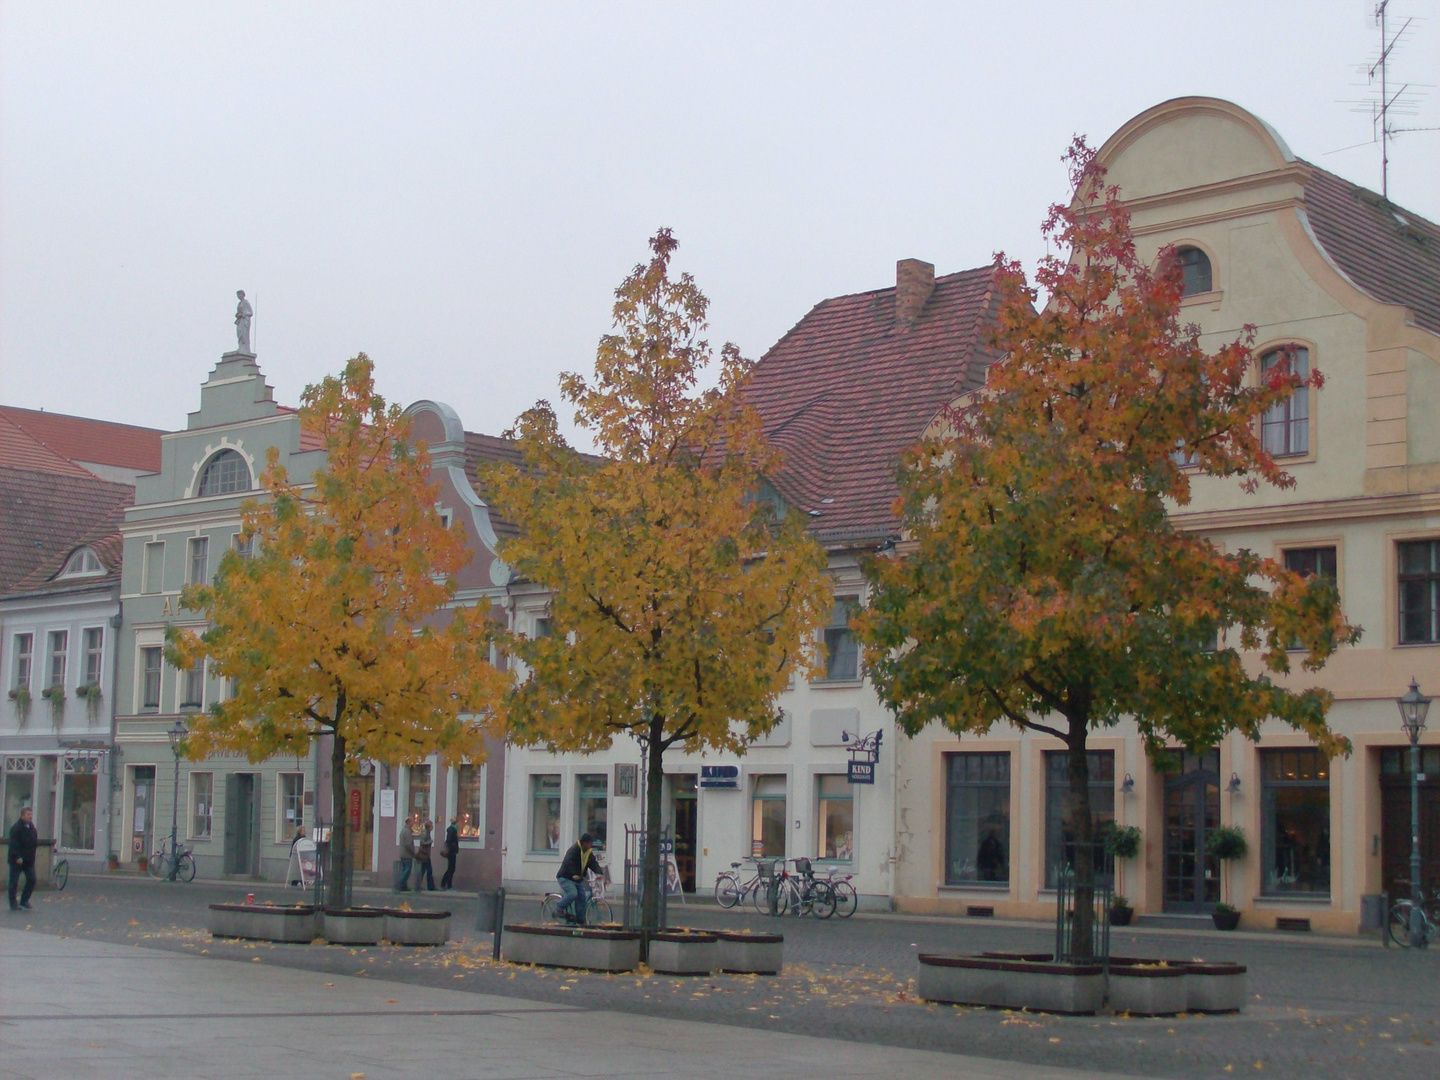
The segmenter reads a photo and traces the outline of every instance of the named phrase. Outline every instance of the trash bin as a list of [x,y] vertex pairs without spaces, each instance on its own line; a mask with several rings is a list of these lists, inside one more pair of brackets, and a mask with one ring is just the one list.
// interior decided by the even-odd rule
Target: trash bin
[[475,928],[478,932],[487,933],[493,932],[503,918],[504,893],[503,889],[482,889],[477,892],[477,902]]

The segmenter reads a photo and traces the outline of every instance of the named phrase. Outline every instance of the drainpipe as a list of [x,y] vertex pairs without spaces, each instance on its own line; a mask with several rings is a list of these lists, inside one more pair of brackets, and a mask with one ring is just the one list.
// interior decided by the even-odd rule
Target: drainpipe
[[118,793],[123,792],[122,752],[118,744],[118,727],[117,714],[119,675],[118,655],[120,644],[120,630],[123,625],[123,616],[120,608],[119,589],[117,584],[115,597],[118,611],[109,619],[109,626],[115,631],[110,651],[111,667],[111,692],[109,702],[110,781],[106,807],[107,870],[111,862],[118,862],[115,807]]

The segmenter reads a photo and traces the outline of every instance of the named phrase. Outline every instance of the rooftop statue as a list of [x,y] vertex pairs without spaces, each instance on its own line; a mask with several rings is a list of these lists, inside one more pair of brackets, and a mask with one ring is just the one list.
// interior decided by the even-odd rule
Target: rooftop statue
[[251,304],[246,300],[244,290],[237,290],[238,302],[234,322],[235,320],[238,347],[237,352],[251,354],[251,326],[253,311]]

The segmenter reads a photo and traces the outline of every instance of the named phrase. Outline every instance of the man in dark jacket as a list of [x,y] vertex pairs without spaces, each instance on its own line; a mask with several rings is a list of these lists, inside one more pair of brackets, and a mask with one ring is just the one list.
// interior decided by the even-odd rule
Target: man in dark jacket
[[588,872],[600,874],[604,872],[592,851],[593,837],[586,832],[566,852],[557,875],[562,898],[556,910],[569,922],[578,925],[584,925],[591,894],[587,879]]
[[[38,844],[38,835],[33,823],[33,810],[26,806],[9,831],[8,861],[9,865],[8,892],[10,910],[31,909],[30,900],[36,885],[35,861]],[[17,887],[22,873],[26,881],[22,895],[17,904]]]
[[446,830],[441,852],[446,861],[446,869],[441,880],[441,891],[449,891],[453,886],[453,881],[458,853],[458,818],[452,818]]

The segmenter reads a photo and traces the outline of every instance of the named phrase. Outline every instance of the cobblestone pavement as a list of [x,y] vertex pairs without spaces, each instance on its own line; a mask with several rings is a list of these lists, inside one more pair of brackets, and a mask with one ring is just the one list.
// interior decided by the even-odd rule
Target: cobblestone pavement
[[[844,921],[782,920],[788,967],[779,979],[580,975],[491,963],[489,936],[471,932],[473,897],[409,894],[414,906],[454,909],[457,940],[439,950],[268,945],[213,941],[204,930],[207,904],[256,892],[258,900],[287,898],[284,889],[235,882],[174,885],[133,878],[75,876],[65,894],[37,893],[35,910],[0,926],[332,973],[584,1007],[978,1056],[1016,1062],[1157,1077],[1224,1077],[1238,1074],[1290,1077],[1433,1080],[1440,1075],[1440,950],[1421,953],[1381,948],[1377,942],[1305,936],[1117,930],[1112,947],[1114,954],[1238,961],[1249,966],[1251,1002],[1240,1016],[1145,1019],[1106,1016],[1075,1018],[929,1005],[914,999],[916,953],[1047,949],[1052,935],[1042,926],[975,920],[925,920],[879,915]],[[777,929],[777,922],[750,911],[725,912],[701,904],[671,911],[673,925]],[[535,899],[512,897],[506,913],[511,922],[534,918]],[[392,894],[357,892],[356,903],[394,903]]]

